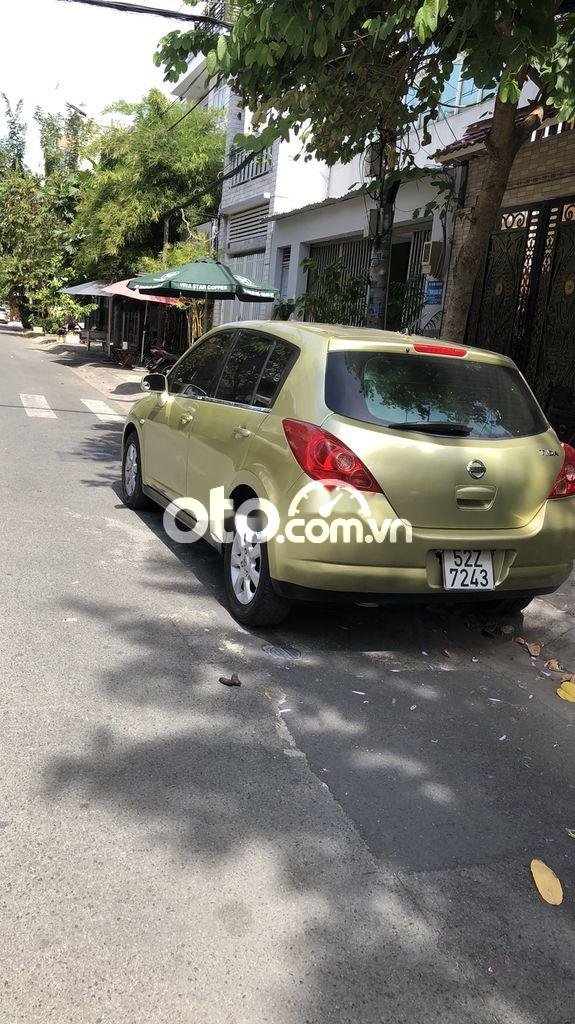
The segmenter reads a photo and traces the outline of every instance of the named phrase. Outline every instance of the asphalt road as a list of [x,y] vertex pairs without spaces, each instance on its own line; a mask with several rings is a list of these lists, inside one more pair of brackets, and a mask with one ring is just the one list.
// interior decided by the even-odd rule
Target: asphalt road
[[[487,638],[447,613],[305,606],[275,632],[247,632],[231,620],[223,605],[219,557],[205,545],[176,546],[163,535],[160,514],[137,515],[121,506],[118,487],[120,422],[96,418],[102,396],[64,364],[70,359],[3,331],[0,335],[0,445],[4,507],[0,540],[0,649],[2,684],[0,847],[0,1024],[553,1024],[575,1021],[575,842],[565,830],[575,828],[574,707],[555,698],[553,681],[509,637]],[[574,656],[573,610],[551,601],[515,627],[534,632],[548,616],[548,655]],[[531,857],[542,857],[564,882],[565,902],[556,909],[541,901],[528,874]],[[217,677],[236,671],[242,688],[224,689]]]

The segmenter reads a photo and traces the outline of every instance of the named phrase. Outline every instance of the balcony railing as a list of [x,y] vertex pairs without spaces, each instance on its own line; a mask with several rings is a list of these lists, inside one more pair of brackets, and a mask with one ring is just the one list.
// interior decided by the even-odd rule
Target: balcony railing
[[[266,174],[271,170],[272,164],[272,149],[269,147],[256,154],[230,178],[230,185],[233,187],[244,183]],[[246,152],[242,150],[233,150],[230,155],[231,169],[240,166],[246,158]]]
[[230,0],[208,0],[205,6],[205,15],[224,22],[234,22],[237,15],[237,4]]

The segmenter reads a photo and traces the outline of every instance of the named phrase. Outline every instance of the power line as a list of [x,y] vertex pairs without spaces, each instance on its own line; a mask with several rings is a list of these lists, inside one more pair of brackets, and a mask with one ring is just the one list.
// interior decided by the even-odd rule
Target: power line
[[76,3],[123,12],[139,14],[145,14],[175,20],[189,22],[200,25],[205,25],[210,27],[231,29],[231,23],[206,15],[197,15],[159,8],[146,6],[121,0],[61,0],[59,2]]
[[198,99],[196,103],[190,108],[176,121],[167,127],[166,131],[171,131],[182,122],[193,112],[200,106],[210,93],[216,89],[220,82],[216,82]]

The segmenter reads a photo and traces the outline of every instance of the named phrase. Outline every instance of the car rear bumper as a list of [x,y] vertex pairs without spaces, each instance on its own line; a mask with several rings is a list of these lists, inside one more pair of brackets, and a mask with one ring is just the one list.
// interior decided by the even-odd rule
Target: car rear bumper
[[[520,529],[495,531],[431,531],[413,530],[411,542],[355,543],[297,544],[272,542],[270,546],[270,567],[272,577],[280,593],[294,592],[293,588],[330,595],[375,595],[386,599],[427,600],[433,597],[458,601],[492,599],[499,595],[511,598],[524,594],[549,593],[561,586],[571,573],[575,556],[575,499],[567,498],[546,503],[532,522]],[[441,552],[454,549],[492,550],[496,589],[488,591],[444,591]]]
[[480,605],[500,599],[517,600],[527,597],[532,598],[555,592],[557,586],[543,588],[519,590],[503,590],[475,592],[440,591],[421,593],[385,593],[365,591],[322,590],[274,580],[273,587],[277,594],[290,600],[323,603],[369,603],[401,605],[434,604],[475,604]]

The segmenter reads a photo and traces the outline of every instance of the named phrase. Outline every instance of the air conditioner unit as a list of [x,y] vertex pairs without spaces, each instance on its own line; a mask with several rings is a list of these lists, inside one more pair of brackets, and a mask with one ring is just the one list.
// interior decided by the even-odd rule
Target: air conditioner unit
[[443,261],[443,243],[440,241],[428,241],[423,244],[421,264],[421,274],[435,277],[439,277],[441,273]]

